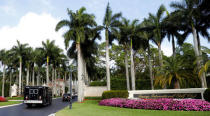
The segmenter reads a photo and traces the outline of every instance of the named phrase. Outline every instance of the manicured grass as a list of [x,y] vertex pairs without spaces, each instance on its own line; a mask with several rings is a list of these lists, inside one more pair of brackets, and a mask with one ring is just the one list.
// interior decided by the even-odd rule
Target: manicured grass
[[23,100],[23,97],[8,97],[5,99],[10,100]]
[[70,111],[69,107],[67,107],[60,111],[56,113],[56,116],[210,116],[210,112],[208,111],[203,112],[201,111],[167,111],[153,110],[149,110],[133,109],[121,108],[105,106],[100,106],[98,105],[98,101],[94,100],[88,100],[83,103],[75,103],[74,102],[73,107]]
[[0,102],[0,106],[5,106],[9,105],[23,103],[19,101],[9,101],[7,102]]

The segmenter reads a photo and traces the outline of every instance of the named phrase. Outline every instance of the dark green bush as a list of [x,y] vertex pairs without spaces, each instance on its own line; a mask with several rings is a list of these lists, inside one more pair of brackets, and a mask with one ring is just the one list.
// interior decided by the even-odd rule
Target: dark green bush
[[[111,90],[127,90],[127,84],[125,83],[127,83],[125,78],[111,78]],[[136,85],[136,89],[139,90],[146,90],[151,89],[150,84],[150,80],[142,80],[138,79],[138,81],[137,79],[135,83]],[[130,84],[131,86],[131,83]]]
[[[127,86],[126,82],[127,83],[125,78],[111,78],[111,90],[127,90]],[[150,80],[143,80],[137,79],[135,83],[136,83],[136,89],[139,90],[146,90],[151,89],[150,84]],[[106,81],[94,81],[90,83],[90,86],[106,86]],[[130,84],[131,86],[131,83]]]
[[128,92],[127,90],[112,90],[110,91],[104,91],[102,95],[102,99],[116,98],[128,98],[129,93]]
[[210,88],[209,88],[205,90],[204,95],[204,99],[209,102],[210,102]]
[[106,81],[94,81],[90,83],[90,86],[106,86]]

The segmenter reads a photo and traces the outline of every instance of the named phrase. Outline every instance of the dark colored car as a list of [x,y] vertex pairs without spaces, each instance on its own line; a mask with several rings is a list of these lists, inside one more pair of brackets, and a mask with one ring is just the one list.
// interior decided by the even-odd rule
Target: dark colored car
[[70,101],[71,97],[72,96],[68,93],[64,93],[66,94],[63,94],[62,101]]
[[38,105],[50,105],[52,102],[52,91],[49,87],[43,86],[25,86],[24,91],[24,103],[29,107],[31,107],[33,104]]

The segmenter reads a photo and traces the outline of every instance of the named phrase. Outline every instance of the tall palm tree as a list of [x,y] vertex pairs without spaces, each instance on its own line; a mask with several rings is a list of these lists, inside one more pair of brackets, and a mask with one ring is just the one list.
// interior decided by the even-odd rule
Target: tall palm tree
[[106,46],[106,68],[107,84],[107,89],[109,90],[111,89],[110,80],[110,68],[109,64],[110,66],[109,62],[110,58],[109,60],[109,43],[111,43],[113,39],[111,36],[112,32],[116,30],[118,28],[120,24],[119,19],[121,17],[121,13],[112,14],[112,11],[109,5],[109,4],[108,2],[106,9],[104,18],[103,23],[103,25],[105,29]]
[[4,92],[5,88],[4,90],[5,84],[5,79],[6,71],[6,67],[9,61],[8,62],[9,58],[8,59],[9,54],[8,51],[7,51],[4,49],[0,51],[0,60],[3,66],[3,72],[2,85],[2,95],[4,98]]
[[22,78],[22,66],[23,60],[22,62],[24,56],[25,57],[26,56],[26,52],[28,47],[28,44],[21,44],[17,39],[17,45],[15,46],[13,46],[12,50],[11,50],[13,55],[17,57],[18,57],[19,61],[19,85],[18,94],[21,95],[21,88],[22,82],[21,84]]
[[34,50],[35,58],[35,62],[37,66],[37,86],[41,85],[40,84],[40,79],[41,77],[40,72],[41,72],[40,68],[42,68],[42,66],[45,62],[43,59],[45,58],[44,51],[41,50],[43,49],[37,48]]
[[162,56],[161,48],[161,44],[164,38],[163,27],[162,28],[163,19],[164,11],[165,13],[166,9],[164,5],[161,5],[158,10],[156,14],[154,15],[150,13],[149,14],[149,20],[152,25],[154,28],[152,30],[154,34],[154,38],[151,40],[158,46],[159,54],[159,61],[161,67],[163,65]]
[[[170,6],[175,9],[174,11],[176,14],[178,18],[177,17],[177,21],[181,22],[181,24],[185,26],[185,30],[184,31],[189,34],[190,33],[192,33],[193,37],[194,46],[194,50],[196,57],[201,57],[200,44],[199,33],[200,33],[209,40],[209,34],[207,30],[208,30],[209,26],[209,13],[206,14],[205,11],[209,7],[202,7],[206,5],[203,4],[209,3],[205,1],[207,0],[184,0],[181,2],[172,2]],[[205,78],[205,74],[203,74],[201,78],[202,87],[206,88],[207,86],[206,80]],[[202,66],[202,60],[198,60],[197,63],[198,68],[201,68]]]
[[69,28],[68,29],[64,34],[63,36],[65,40],[66,49],[69,45],[69,41],[73,41],[74,44],[77,50],[77,59],[78,83],[78,100],[79,102],[83,101],[84,97],[83,95],[84,83],[83,74],[84,76],[84,68],[83,70],[84,58],[81,49],[81,43],[84,43],[85,39],[85,35],[88,35],[88,33],[91,29],[97,25],[95,21],[95,16],[91,14],[85,13],[86,9],[84,6],[75,12],[72,11],[68,9],[67,10],[70,20],[62,20],[56,25],[56,29],[55,30],[57,31],[62,28],[65,27]]
[[45,55],[46,61],[45,59],[46,63],[46,82],[48,86],[50,80],[49,79],[49,63],[50,63],[52,59],[51,60],[52,55],[55,51],[54,52],[55,48],[54,50],[55,46],[55,41],[53,40],[51,41],[47,39],[46,42],[42,42],[43,49],[42,47],[42,49]]
[[122,18],[121,25],[119,29],[120,30],[114,33],[116,36],[119,42],[119,44],[123,45],[125,53],[125,62],[126,78],[127,86],[127,90],[130,90],[130,82],[129,78],[128,63],[128,57],[129,43],[130,43],[129,40],[129,25],[130,21],[125,18]]
[[154,35],[151,31],[149,31],[151,30],[146,28],[150,26],[150,21],[149,23],[148,19],[144,19],[144,20],[140,25],[141,30],[142,28],[141,37],[144,38],[146,41],[147,39],[147,45],[148,55],[148,59],[149,71],[150,77],[151,89],[154,90],[154,86],[153,82],[154,84],[153,79],[154,81],[153,72],[151,58],[151,54],[150,45],[149,41],[152,40],[152,39]]

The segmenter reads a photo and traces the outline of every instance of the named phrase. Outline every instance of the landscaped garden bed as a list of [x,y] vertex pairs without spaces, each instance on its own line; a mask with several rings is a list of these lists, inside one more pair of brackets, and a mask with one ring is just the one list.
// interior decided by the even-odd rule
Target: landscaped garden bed
[[200,111],[171,111],[157,110],[153,110],[135,109],[126,108],[114,107],[102,106],[98,105],[99,101],[97,100],[87,100],[82,103],[73,103],[73,107],[70,110],[68,106],[65,108],[56,113],[56,116],[210,116],[210,111],[204,111],[206,112]]
[[159,99],[140,99],[136,100],[132,99],[114,98],[109,99],[101,100],[99,103],[99,105],[108,106],[118,107],[125,108],[141,109],[158,110],[166,110],[183,111],[210,111],[210,103],[206,101],[198,99],[169,99],[165,98]]

